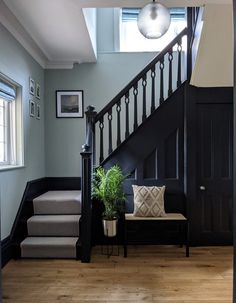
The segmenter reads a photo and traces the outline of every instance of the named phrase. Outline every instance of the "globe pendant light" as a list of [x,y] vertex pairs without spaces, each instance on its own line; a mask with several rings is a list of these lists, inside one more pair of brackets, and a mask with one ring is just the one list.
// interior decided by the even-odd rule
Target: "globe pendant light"
[[148,4],[142,8],[138,16],[137,24],[140,32],[143,36],[149,39],[157,39],[164,35],[168,30],[170,25],[171,20],[169,11],[164,5],[157,3],[153,0],[153,2]]

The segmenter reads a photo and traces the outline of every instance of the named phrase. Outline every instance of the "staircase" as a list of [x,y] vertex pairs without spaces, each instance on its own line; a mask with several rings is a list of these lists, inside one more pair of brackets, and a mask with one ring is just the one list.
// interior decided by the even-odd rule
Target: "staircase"
[[[132,200],[131,185],[141,183],[147,185],[154,185],[163,184],[164,179],[169,188],[174,191],[184,191],[184,171],[184,119],[185,83],[189,82],[191,76],[193,60],[193,54],[194,42],[197,24],[200,19],[199,8],[187,8],[187,27],[168,45],[97,114],[93,106],[88,106],[86,114],[86,141],[82,148],[82,205],[84,230],[87,229],[87,235],[91,235],[91,224],[92,210],[91,189],[93,169],[99,165],[109,167],[114,164],[119,164],[124,172],[130,174],[130,178],[125,183],[125,189],[128,199]],[[92,239],[84,238],[82,242],[89,258]],[[158,158],[162,158],[160,162],[160,166],[156,168]],[[162,132],[163,126],[167,128]]]
[[27,220],[27,225],[28,237],[22,241],[20,245],[21,249],[21,257],[26,258],[70,258],[75,259],[78,257],[77,252],[77,247],[79,239],[79,223],[81,216],[81,191],[48,191],[33,200],[34,215]]

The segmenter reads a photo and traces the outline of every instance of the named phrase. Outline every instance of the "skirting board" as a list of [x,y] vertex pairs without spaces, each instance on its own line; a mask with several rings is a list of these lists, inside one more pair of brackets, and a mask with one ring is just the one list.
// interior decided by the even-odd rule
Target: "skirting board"
[[10,236],[8,236],[8,237],[1,241],[1,268],[2,268],[10,261],[12,257],[12,253],[11,242]]

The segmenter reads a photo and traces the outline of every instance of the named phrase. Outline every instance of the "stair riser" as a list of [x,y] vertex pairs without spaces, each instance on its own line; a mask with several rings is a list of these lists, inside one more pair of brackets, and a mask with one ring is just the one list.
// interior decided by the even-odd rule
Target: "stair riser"
[[49,201],[51,202],[43,201],[34,201],[34,214],[37,215],[53,215],[53,214],[57,215],[64,214],[64,215],[69,214],[69,215],[76,214],[80,214],[81,212],[81,207],[80,203],[74,202],[57,202]]
[[79,222],[76,222],[50,223],[27,222],[28,230],[28,235],[31,236],[59,236],[78,237],[79,235]]
[[74,247],[53,247],[43,246],[33,247],[28,246],[24,247],[21,247],[21,257],[26,258],[62,258],[75,259],[76,257],[76,248]]

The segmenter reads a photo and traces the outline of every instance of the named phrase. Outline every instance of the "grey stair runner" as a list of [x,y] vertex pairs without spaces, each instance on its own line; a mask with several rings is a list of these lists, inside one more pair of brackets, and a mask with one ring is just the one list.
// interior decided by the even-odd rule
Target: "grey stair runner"
[[27,223],[28,233],[29,236],[59,236],[78,237],[79,235],[79,223],[80,215],[37,215],[28,219]]
[[24,258],[76,258],[76,243],[79,239],[76,237],[27,237],[21,244],[21,256]]
[[21,256],[24,258],[76,258],[76,244],[79,238],[79,224],[81,209],[81,191],[49,191],[38,197],[33,200],[34,214],[27,222],[28,236],[21,244]]
[[80,214],[81,212],[81,191],[50,191],[41,195],[33,200],[34,212],[35,216],[37,214]]

